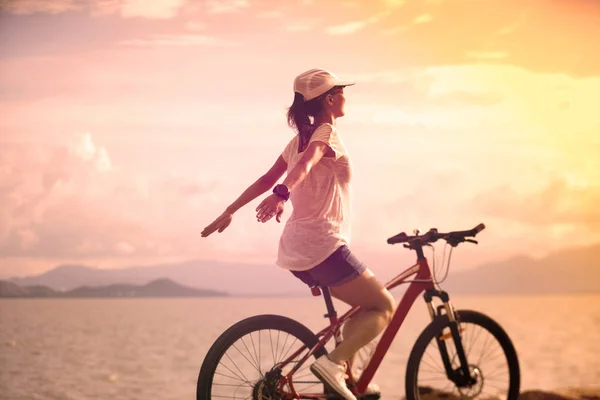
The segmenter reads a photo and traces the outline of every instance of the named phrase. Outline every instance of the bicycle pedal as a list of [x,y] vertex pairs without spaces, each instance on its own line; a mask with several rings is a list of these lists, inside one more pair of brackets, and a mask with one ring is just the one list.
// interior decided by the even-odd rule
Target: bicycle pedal
[[343,400],[343,397],[336,392],[331,386],[326,383],[323,383],[324,387],[324,391],[325,397],[326,400]]
[[379,400],[381,397],[381,393],[369,393],[371,394],[366,394],[357,396],[357,399],[366,400]]
[[[369,394],[355,396],[360,400],[378,400],[381,398],[381,394],[377,393],[375,394]],[[328,400],[339,400],[343,399],[343,397],[336,393],[326,393],[326,395],[325,399]]]
[[336,392],[327,392],[326,390],[325,395],[325,397],[323,397],[327,400],[343,400],[344,398]]
[[[343,400],[344,398],[332,389],[327,385],[324,392],[325,392],[326,396],[325,398],[328,400]],[[381,393],[367,393],[369,394],[357,395],[357,400],[379,400],[381,397]]]
[[[344,398],[332,389],[327,388],[324,393],[325,393],[325,397],[323,397],[327,400],[343,400]],[[356,396],[358,400],[378,400],[382,397],[380,393],[368,393],[370,394],[358,395]]]

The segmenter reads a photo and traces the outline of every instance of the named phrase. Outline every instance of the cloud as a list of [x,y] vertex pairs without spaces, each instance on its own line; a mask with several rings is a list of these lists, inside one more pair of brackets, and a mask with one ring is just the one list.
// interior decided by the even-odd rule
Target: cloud
[[517,24],[510,24],[499,29],[496,33],[499,35],[509,35],[515,32],[518,26]]
[[182,198],[191,198],[195,196],[204,194],[212,191],[217,188],[214,182],[203,184],[197,181],[192,181],[182,177],[175,177],[166,180],[161,183],[161,189],[169,193],[171,193]]
[[91,8],[91,14],[95,16],[99,15],[116,14],[120,11],[123,0],[97,0],[92,3]]
[[0,151],[0,252],[0,266],[7,257],[73,259],[85,259],[93,257],[163,256],[166,248],[175,253],[183,251],[190,229],[185,226],[201,198],[215,189],[215,184],[176,175],[168,179],[161,178],[145,179],[114,166],[106,148],[95,143],[90,133],[74,134],[68,144],[57,146],[41,145],[3,145]]
[[414,83],[424,75],[419,70],[413,69],[399,69],[397,70],[387,70],[372,72],[360,73],[346,72],[344,75],[352,76],[357,81],[363,83],[372,83],[393,84]]
[[543,187],[525,191],[506,185],[492,189],[475,197],[474,203],[477,208],[495,217],[525,225],[529,225],[543,231],[548,231],[554,226],[572,226],[574,233],[578,229],[584,229],[590,232],[598,232],[600,228],[600,210],[598,206],[600,202],[600,186],[594,185],[571,183],[565,178],[558,178],[547,183]]
[[381,34],[384,36],[389,36],[399,34],[399,33],[407,31],[409,28],[409,26],[407,25],[403,25],[387,29],[382,31]]
[[201,31],[206,29],[206,24],[202,22],[198,21],[189,21],[185,26],[187,30],[192,31]]
[[114,248],[117,253],[124,254],[131,254],[133,253],[137,250],[134,246],[127,242],[122,241],[117,243],[114,246]]
[[351,22],[340,25],[332,26],[326,28],[326,32],[331,35],[343,35],[352,34],[356,32],[365,28],[366,26],[374,24],[378,22],[389,14],[389,12],[384,12],[373,16],[367,19],[358,21]]
[[[44,146],[11,148],[0,154],[0,202],[3,206],[0,212],[0,252],[6,256],[22,254],[56,254],[70,251],[69,246],[78,247],[80,240],[94,234],[92,225],[102,225],[107,222],[101,217],[103,205],[98,203],[97,196],[112,171],[112,166],[109,155],[104,147],[98,146],[93,142],[89,133],[74,135],[68,145],[52,148]],[[89,213],[81,214],[82,208],[87,208]],[[92,222],[99,217],[98,224]],[[97,232],[100,236],[106,233]]]
[[326,28],[326,33],[333,35],[342,35],[354,33],[364,28],[368,23],[368,19],[363,21],[358,21],[347,23],[346,24],[333,26]]
[[433,16],[429,14],[423,14],[414,18],[413,23],[416,24],[422,24],[430,22],[433,20]]
[[395,8],[403,6],[406,2],[406,0],[382,0],[384,5],[393,8]]
[[69,152],[82,160],[91,164],[97,171],[102,172],[110,171],[112,167],[110,159],[106,150],[104,147],[98,147],[94,144],[90,133],[75,134],[68,147]]
[[57,14],[81,9],[81,3],[74,0],[54,0],[50,1],[46,0],[15,0],[3,2],[0,8],[14,14],[25,14],[42,13]]
[[428,98],[432,99],[432,103],[447,107],[466,107],[470,106],[485,107],[497,105],[503,102],[504,97],[500,92],[486,91],[474,91],[457,90],[450,92],[436,95],[430,94]]
[[284,17],[284,13],[280,10],[268,10],[270,11],[265,11],[259,12],[256,16],[258,17],[256,18],[267,19],[277,19],[282,18]]
[[250,3],[246,0],[206,0],[206,5],[208,13],[213,14],[233,13],[238,12],[245,8],[250,8]]
[[[358,74],[342,70],[339,75],[350,76],[359,83],[346,105],[348,114],[362,121],[392,128],[401,127],[423,127],[440,132],[450,132],[458,140],[474,140],[480,146],[492,146],[500,152],[514,151],[514,144],[519,143],[519,153],[528,160],[538,159],[548,168],[553,168],[558,172],[564,164],[576,166],[579,174],[590,174],[583,166],[599,166],[592,153],[599,145],[597,135],[600,119],[593,107],[599,102],[600,78],[576,78],[563,74],[540,74],[515,66],[495,64],[468,64],[431,67],[422,70],[409,68]],[[393,93],[387,94],[380,87],[393,87]],[[474,135],[477,132],[487,132],[482,136]]]
[[74,0],[13,0],[6,3],[2,7],[9,12],[16,14],[27,14],[40,13],[57,14],[72,11],[78,11],[88,7],[91,11],[92,15],[102,15],[120,13],[124,18],[136,17],[154,19],[169,19],[175,17],[178,11],[183,4],[185,0],[154,0],[150,1],[130,0],[96,0],[92,2],[85,2]]
[[318,22],[318,19],[306,19],[302,20],[296,20],[292,23],[285,24],[285,29],[290,32],[304,32],[313,30]]
[[528,14],[521,14],[518,19],[512,23],[505,26],[496,31],[496,34],[501,36],[514,34],[518,28],[525,24],[528,18]]
[[204,35],[197,35],[189,34],[187,35],[158,35],[150,39],[134,39],[120,42],[120,45],[127,46],[173,46],[177,47],[198,46],[221,46],[225,47],[232,46],[239,46],[239,43]]
[[130,0],[124,0],[121,7],[121,15],[124,17],[138,17],[154,19],[169,19],[175,17],[178,11],[183,4],[184,0],[154,0],[150,1]]
[[[382,36],[389,36],[396,35],[400,33],[404,32],[410,29],[410,25],[400,25],[395,27],[389,28],[381,31]],[[412,22],[413,25],[419,25],[431,22],[433,20],[433,16],[430,14],[423,14],[414,18]]]
[[465,55],[469,58],[481,60],[498,60],[507,58],[510,54],[508,52],[500,51],[468,51]]
[[[412,132],[411,127],[424,126],[431,130],[428,135],[407,135],[403,144],[409,148],[413,136],[437,143],[446,140],[441,148],[446,152],[471,163],[467,177],[471,181],[465,189],[482,191],[472,202],[477,205],[477,212],[487,214],[501,225],[515,226],[514,240],[520,232],[517,225],[546,232],[559,231],[570,225],[591,232],[600,232],[600,189],[598,177],[600,162],[596,153],[600,146],[597,130],[600,125],[600,117],[592,110],[600,92],[600,78],[575,78],[561,74],[538,74],[515,66],[485,65],[464,65],[458,66],[430,67],[420,74],[411,75],[408,71],[386,71],[370,75],[369,85],[386,83],[398,85],[397,94],[393,103],[378,105],[369,98],[362,102],[347,103],[348,115],[358,112],[357,119],[389,126],[408,127],[402,131]],[[407,82],[422,78],[421,85],[413,88]]]

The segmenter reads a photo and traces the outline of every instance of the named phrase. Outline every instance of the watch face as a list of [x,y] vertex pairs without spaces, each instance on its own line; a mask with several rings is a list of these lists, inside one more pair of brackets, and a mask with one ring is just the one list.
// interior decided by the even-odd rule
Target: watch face
[[289,191],[286,186],[282,185],[276,185],[274,189],[274,193],[280,196],[285,197],[289,196]]

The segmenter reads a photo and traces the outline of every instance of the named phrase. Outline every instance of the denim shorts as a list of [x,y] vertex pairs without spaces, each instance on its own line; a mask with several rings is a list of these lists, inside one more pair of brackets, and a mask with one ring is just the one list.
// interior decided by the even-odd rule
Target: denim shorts
[[290,272],[310,287],[318,286],[329,287],[339,286],[352,280],[360,275],[367,267],[354,256],[346,245],[342,245],[324,261],[311,269],[304,271],[292,271]]

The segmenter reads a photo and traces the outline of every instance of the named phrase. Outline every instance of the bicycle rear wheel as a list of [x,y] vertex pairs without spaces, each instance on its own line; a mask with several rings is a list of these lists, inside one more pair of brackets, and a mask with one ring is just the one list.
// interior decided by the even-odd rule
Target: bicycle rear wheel
[[[264,400],[281,398],[276,389],[280,377],[286,375],[309,350],[318,343],[318,338],[308,328],[296,321],[282,316],[272,315],[260,315],[243,320],[233,325],[218,338],[209,350],[200,369],[197,384],[197,400],[224,399],[243,399]],[[297,393],[323,393],[323,384],[309,371],[310,358],[294,373],[292,381]],[[279,365],[302,347],[303,351],[286,365]],[[323,345],[313,354],[315,358],[328,353]]]
[[[406,400],[431,398],[464,399],[501,399],[516,400],[519,394],[520,382],[520,371],[517,354],[511,340],[501,326],[486,315],[475,311],[462,310],[456,312],[461,342],[473,381],[467,384],[460,382],[461,369],[457,348],[450,331],[451,324],[447,315],[438,316],[428,326],[418,338],[411,352],[407,366],[406,381]],[[443,354],[447,354],[448,368],[444,367]]]

